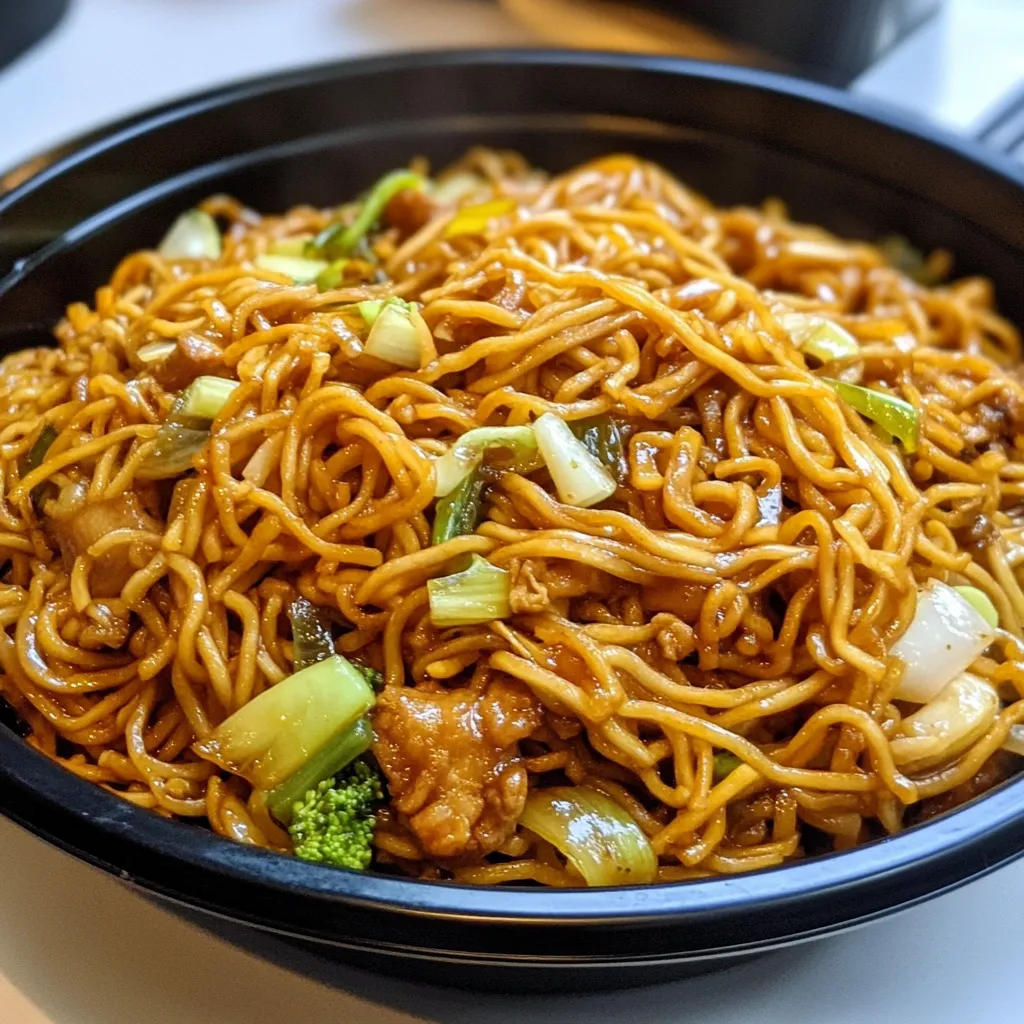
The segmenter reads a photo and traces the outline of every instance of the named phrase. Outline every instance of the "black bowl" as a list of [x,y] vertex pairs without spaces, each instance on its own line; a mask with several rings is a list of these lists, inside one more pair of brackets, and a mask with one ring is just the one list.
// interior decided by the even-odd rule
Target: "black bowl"
[[[230,191],[259,209],[279,210],[298,202],[329,204],[356,193],[382,171],[421,153],[442,164],[475,143],[513,147],[554,171],[609,150],[633,150],[660,161],[721,203],[755,202],[770,194],[783,197],[797,216],[864,239],[898,231],[922,246],[952,248],[960,273],[984,273],[994,280],[1003,310],[1019,322],[1024,318],[1024,173],[976,147],[824,88],[759,72],[669,60],[578,53],[493,51],[389,57],[316,68],[215,91],[121,124],[32,163],[34,172],[0,199],[0,338],[8,349],[33,342],[71,300],[87,298],[123,254],[157,239],[176,212],[210,191]],[[143,812],[56,767],[0,726],[0,811],[44,838],[211,923],[217,917],[310,945],[325,956],[463,985],[558,987],[633,983],[701,970],[886,915],[961,884],[1024,852],[1024,776],[943,818],[861,848],[739,877],[639,888],[580,891],[481,889],[325,869],[217,839],[208,832]],[[2,180],[25,179],[25,168]]]

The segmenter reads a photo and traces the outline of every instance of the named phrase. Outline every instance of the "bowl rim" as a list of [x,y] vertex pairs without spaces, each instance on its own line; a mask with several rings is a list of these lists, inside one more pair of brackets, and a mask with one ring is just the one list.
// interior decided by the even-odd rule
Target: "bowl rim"
[[[1024,775],[1010,780],[976,801],[901,834],[849,850],[738,876],[611,889],[545,890],[489,888],[358,873],[308,864],[286,855],[239,845],[133,806],[50,761],[7,730],[0,727],[0,811],[44,839],[147,890],[242,921],[248,916],[218,895],[217,884],[230,882],[271,897],[297,898],[305,908],[330,905],[390,911],[411,918],[512,925],[583,926],[734,922],[754,912],[778,916],[778,936],[804,935],[869,919],[949,889],[1024,854]],[[594,70],[613,68],[658,73],[675,80],[698,79],[727,83],[761,95],[801,100],[946,150],[1024,190],[1024,169],[1003,155],[899,111],[825,86],[763,70],[663,57],[584,51],[502,49],[435,51],[393,54],[316,65],[216,87],[151,109],[90,132],[21,163],[8,175],[45,164],[0,197],[0,216],[32,192],[94,156],[131,139],[202,112],[301,85],[411,69],[423,71],[451,66],[559,64]],[[339,938],[344,932],[323,928],[295,913],[287,917],[288,932]],[[0,283],[0,294],[14,286],[34,259],[21,260]],[[251,923],[280,922],[283,917],[265,908],[249,915]],[[799,905],[801,917],[819,923],[802,928],[790,918]]]

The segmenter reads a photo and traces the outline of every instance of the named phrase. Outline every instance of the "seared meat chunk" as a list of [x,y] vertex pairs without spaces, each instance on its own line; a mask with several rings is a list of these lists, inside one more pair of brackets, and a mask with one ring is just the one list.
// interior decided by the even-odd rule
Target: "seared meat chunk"
[[185,333],[177,338],[175,350],[151,370],[154,377],[167,391],[181,391],[200,376],[207,375],[217,376],[226,373],[222,349],[214,342],[195,334]]
[[465,688],[436,692],[400,687],[387,688],[380,696],[374,714],[375,743],[373,750],[386,776],[395,808],[406,816],[412,829],[429,856],[447,859],[483,856],[500,846],[514,830],[527,796],[527,773],[518,754],[518,741],[530,735],[540,724],[540,709],[530,694],[516,683],[492,682],[479,694]]

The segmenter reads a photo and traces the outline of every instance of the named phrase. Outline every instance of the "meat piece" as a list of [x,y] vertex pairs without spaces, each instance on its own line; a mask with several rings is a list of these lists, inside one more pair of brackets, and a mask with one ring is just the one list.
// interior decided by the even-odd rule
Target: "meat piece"
[[[46,509],[49,523],[66,565],[71,569],[77,556],[85,554],[90,546],[102,537],[118,529],[131,529],[163,534],[164,526],[146,511],[134,491],[127,491],[115,498],[91,503],[86,497],[78,501],[70,500],[63,493],[59,500],[47,504]],[[90,591],[94,597],[110,597],[119,595],[125,583],[135,570],[130,558],[131,545],[123,544],[109,550],[95,559],[90,576]]]
[[376,735],[373,751],[386,776],[395,808],[408,817],[409,824],[429,856],[445,859],[480,857],[496,849],[512,834],[527,796],[527,772],[519,757],[518,742],[540,726],[540,709],[531,695],[517,684],[497,681],[476,694],[465,687],[436,693],[398,686],[386,689],[377,702],[373,722]]
[[510,563],[511,577],[510,604],[513,613],[540,613],[550,608],[553,602],[590,595],[596,597],[608,593],[608,581],[605,575],[590,567],[562,560],[523,559]]
[[179,391],[184,389],[198,377],[204,375],[219,375],[226,370],[223,359],[223,351],[217,344],[198,335],[186,333],[177,338],[175,350],[166,358],[152,368],[152,375],[162,387],[169,391]]
[[395,194],[384,208],[382,219],[388,226],[396,228],[402,239],[407,238],[424,226],[432,218],[434,207],[431,198],[421,189],[406,189]]

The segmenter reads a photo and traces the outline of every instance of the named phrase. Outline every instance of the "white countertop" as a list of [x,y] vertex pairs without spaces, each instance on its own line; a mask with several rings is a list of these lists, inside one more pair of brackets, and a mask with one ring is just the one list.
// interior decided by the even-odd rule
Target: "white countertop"
[[[353,1024],[494,1024],[588,1020],[598,1024],[798,1024],[807,1020],[824,1024],[1017,1024],[1024,1019],[1019,974],[1024,938],[1024,861],[887,921],[826,941],[805,945],[717,975],[634,992],[529,999],[443,991],[339,969],[337,980],[348,992],[322,986],[234,948],[144,901],[113,881],[0,820],[0,1020],[5,1024],[314,1024],[333,1020]],[[490,4],[469,0],[77,0],[56,34],[0,74],[0,169],[51,143],[146,106],[235,78],[359,53],[430,46],[511,45],[531,42],[526,31]],[[857,91],[895,102],[954,128],[967,129],[1024,74],[1024,0],[951,0],[947,11],[858,81]]]

